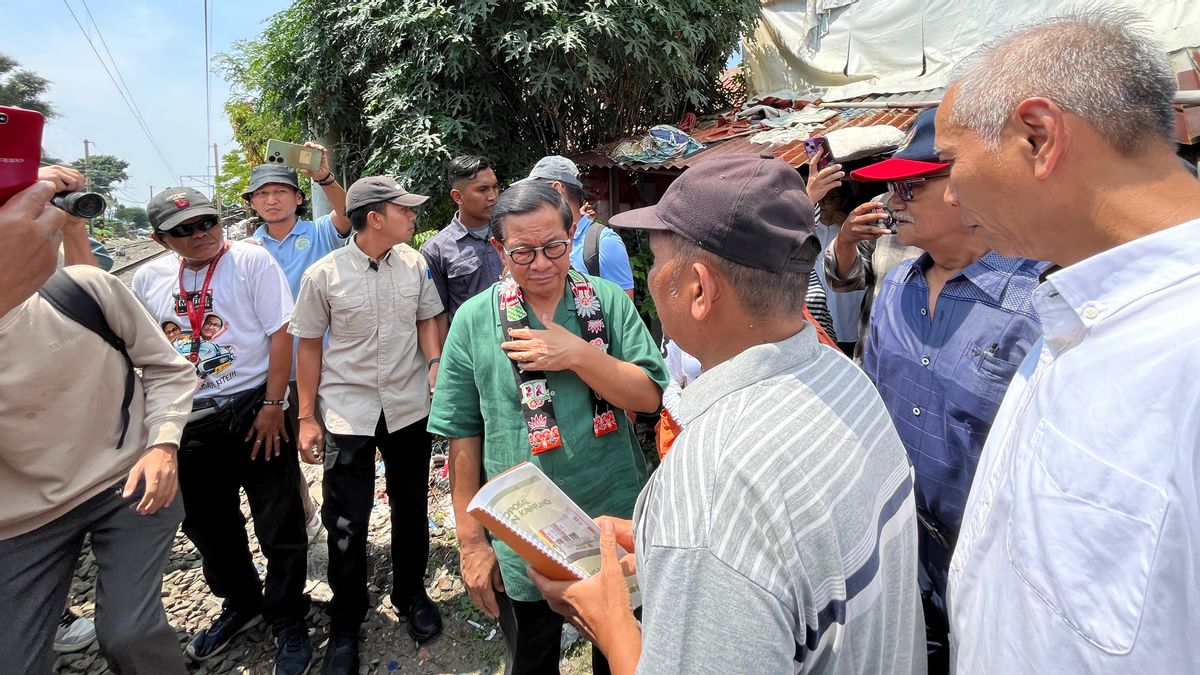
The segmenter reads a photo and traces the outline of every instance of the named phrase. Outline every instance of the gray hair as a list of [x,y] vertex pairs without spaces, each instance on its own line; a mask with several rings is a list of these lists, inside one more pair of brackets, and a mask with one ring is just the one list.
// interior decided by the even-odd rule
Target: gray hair
[[565,232],[569,233],[574,222],[574,218],[570,207],[560,194],[550,185],[534,181],[522,181],[515,184],[500,194],[492,209],[489,225],[493,236],[502,243],[506,240],[505,219],[511,215],[524,215],[549,207],[560,215]]
[[800,316],[803,310],[809,279],[809,272],[776,272],[749,267],[721,258],[679,235],[670,232],[673,268],[668,281],[668,290],[673,297],[677,295],[679,279],[683,271],[689,264],[698,262],[711,269],[715,269],[731,288],[745,311],[756,320],[788,319]]
[[1174,144],[1174,99],[1177,83],[1164,51],[1148,33],[1145,17],[1132,9],[1097,9],[1041,21],[1017,28],[983,45],[955,69],[950,84],[959,86],[950,121],[971,130],[993,151],[998,149],[1001,132],[1013,110],[1023,100],[1043,96],[1086,121],[1125,157],[1137,154],[1145,140],[1152,137]]

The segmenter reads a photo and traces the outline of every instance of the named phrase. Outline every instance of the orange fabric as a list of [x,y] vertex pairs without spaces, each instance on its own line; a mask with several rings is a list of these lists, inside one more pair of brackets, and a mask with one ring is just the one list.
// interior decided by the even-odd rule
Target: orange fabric
[[816,329],[818,341],[835,349],[840,349],[838,345],[823,329],[809,311],[807,307],[804,307],[803,312],[804,319]]
[[681,432],[681,428],[666,409],[661,410],[660,420],[656,426],[656,446],[660,460],[661,461],[669,451],[671,447]]

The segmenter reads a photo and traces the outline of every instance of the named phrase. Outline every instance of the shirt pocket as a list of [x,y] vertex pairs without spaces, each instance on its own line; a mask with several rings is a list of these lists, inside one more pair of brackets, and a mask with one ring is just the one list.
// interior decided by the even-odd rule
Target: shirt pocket
[[1019,577],[1077,634],[1109,654],[1126,654],[1133,648],[1143,613],[1152,566],[1160,539],[1168,502],[1165,491],[1097,457],[1043,419],[1034,435],[1031,451],[1014,462],[1014,502],[1008,524],[1006,542],[1010,563]]
[[447,286],[450,296],[465,299],[470,296],[475,277],[481,265],[481,260],[474,252],[470,252],[452,261],[447,267]]
[[330,333],[333,338],[347,338],[364,337],[370,335],[375,326],[375,322],[371,314],[370,307],[362,295],[349,295],[345,296],[333,296],[329,297],[330,309]]

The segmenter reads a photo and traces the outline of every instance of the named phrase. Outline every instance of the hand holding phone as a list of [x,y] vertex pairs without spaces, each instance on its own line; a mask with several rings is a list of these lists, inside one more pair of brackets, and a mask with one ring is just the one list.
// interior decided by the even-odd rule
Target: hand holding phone
[[834,162],[834,158],[827,139],[823,136],[815,136],[802,141],[807,155],[811,158],[820,151],[823,151],[815,166],[818,172]]
[[269,139],[266,148],[265,164],[285,165],[297,169],[306,169],[310,171],[315,171],[321,167],[322,153],[320,149],[299,144],[291,143],[275,139]]

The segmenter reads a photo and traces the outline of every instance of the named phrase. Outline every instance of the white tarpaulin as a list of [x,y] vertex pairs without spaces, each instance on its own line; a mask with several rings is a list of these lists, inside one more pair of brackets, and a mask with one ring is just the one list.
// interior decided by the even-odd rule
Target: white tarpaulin
[[[754,35],[744,41],[744,56],[749,72],[747,86],[752,97],[772,92],[789,91],[835,101],[867,95],[929,90],[942,87],[956,63],[988,39],[1023,23],[1061,14],[1079,6],[1078,0],[1041,0],[1037,2],[998,2],[994,0],[763,0],[761,20]],[[1200,0],[1140,0],[1135,7],[1149,18],[1157,39],[1171,55],[1177,72],[1193,67],[1186,49],[1200,47]]]

